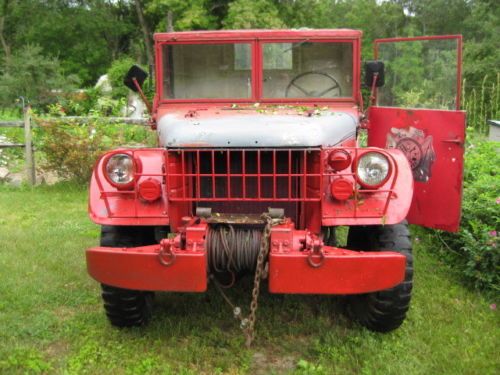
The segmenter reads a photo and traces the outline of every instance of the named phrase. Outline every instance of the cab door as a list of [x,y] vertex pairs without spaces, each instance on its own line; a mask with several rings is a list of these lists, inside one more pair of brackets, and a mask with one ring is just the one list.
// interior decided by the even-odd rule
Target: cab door
[[398,148],[407,156],[413,172],[414,184],[413,201],[407,218],[410,223],[450,231],[457,231],[459,227],[461,211],[465,125],[465,112],[460,110],[462,37],[458,35],[449,36],[381,39],[375,41],[375,58],[384,62],[385,68],[385,84],[376,92],[376,105],[369,108],[368,145],[385,148]]

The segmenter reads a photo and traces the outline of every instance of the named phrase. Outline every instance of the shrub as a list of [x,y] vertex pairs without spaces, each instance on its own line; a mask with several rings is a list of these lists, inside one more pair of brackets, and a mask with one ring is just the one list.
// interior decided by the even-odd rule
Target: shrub
[[55,171],[62,177],[74,180],[80,183],[84,183],[88,182],[91,174],[91,166],[104,151],[104,143],[101,134],[97,134],[92,126],[86,126],[70,125],[63,123],[56,122],[48,123],[39,122],[41,129],[40,135],[39,148],[45,155],[45,160],[42,168]]
[[71,93],[60,98],[59,103],[62,107],[63,111],[62,115],[73,116],[85,116],[92,112],[96,110],[98,101],[100,97],[100,90],[93,88],[87,88],[87,89],[76,92]]
[[466,278],[473,283],[475,287],[500,290],[500,277],[497,268],[500,263],[499,235],[500,213],[500,162],[499,143],[473,139],[467,148],[465,160],[464,185],[461,227],[457,234],[438,232],[437,235],[441,237],[449,249],[442,249],[442,255],[460,269]]
[[[119,115],[121,110],[127,105],[127,97],[131,92],[129,88],[124,85],[123,80],[128,71],[132,65],[136,64],[134,60],[129,57],[124,57],[114,61],[107,73],[108,74],[108,78],[112,88],[111,94],[111,98],[102,96],[97,103],[97,109],[102,113],[108,116],[111,115]],[[153,81],[147,78],[142,87],[143,92],[150,102],[151,100],[152,102],[155,92]],[[147,72],[149,70],[142,67],[141,68]]]
[[45,122],[41,119],[36,119],[40,127],[36,129],[36,141],[37,149],[43,153],[42,169],[54,171],[61,177],[81,183],[87,184],[90,178],[94,164],[101,154],[109,150],[121,146],[147,145],[154,146],[155,134],[144,127],[131,125],[108,124],[97,118],[85,124],[77,124],[69,122],[62,117],[60,121]]
[[108,78],[112,88],[112,92],[111,93],[113,98],[123,98],[127,96],[129,92],[128,88],[123,85],[123,79],[131,66],[135,64],[135,61],[129,57],[124,57],[113,62],[107,73],[108,74]]

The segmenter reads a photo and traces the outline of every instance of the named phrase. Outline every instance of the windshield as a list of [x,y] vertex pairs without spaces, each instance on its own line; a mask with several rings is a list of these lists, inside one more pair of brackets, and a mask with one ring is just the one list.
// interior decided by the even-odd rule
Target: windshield
[[251,75],[251,48],[249,44],[180,44],[163,46],[163,95],[164,99],[223,98],[242,99],[251,97],[252,92]]
[[294,43],[267,43],[263,45],[263,98],[329,98],[352,97],[352,43],[330,43],[310,42],[306,41]]
[[349,42],[313,42],[306,40],[293,42],[268,43],[262,42],[262,63],[257,65],[262,67],[262,74],[254,75],[262,77],[261,90],[256,90],[252,80],[252,68],[256,68],[252,58],[252,48],[250,43],[186,44],[164,45],[162,50],[163,70],[163,99],[231,99],[242,100],[254,98],[261,99],[288,98],[295,99],[317,99],[352,98],[353,62],[353,44]]

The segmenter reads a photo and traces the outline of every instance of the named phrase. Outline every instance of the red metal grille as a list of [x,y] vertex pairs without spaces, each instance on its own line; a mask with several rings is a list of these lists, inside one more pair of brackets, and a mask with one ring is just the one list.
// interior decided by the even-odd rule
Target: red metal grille
[[320,201],[321,197],[322,174],[321,151],[315,148],[306,149],[168,149],[166,155],[168,168],[167,179],[167,186],[170,201],[202,201],[206,202],[227,201],[286,201],[290,202],[307,201]]

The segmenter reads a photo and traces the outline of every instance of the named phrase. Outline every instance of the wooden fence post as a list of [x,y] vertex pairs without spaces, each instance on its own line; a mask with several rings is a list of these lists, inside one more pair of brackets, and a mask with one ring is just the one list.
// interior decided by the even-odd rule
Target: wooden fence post
[[24,109],[24,118],[25,152],[26,168],[27,180],[30,185],[34,186],[36,182],[35,165],[33,149],[32,142],[31,119],[31,109],[30,105],[26,105]]

